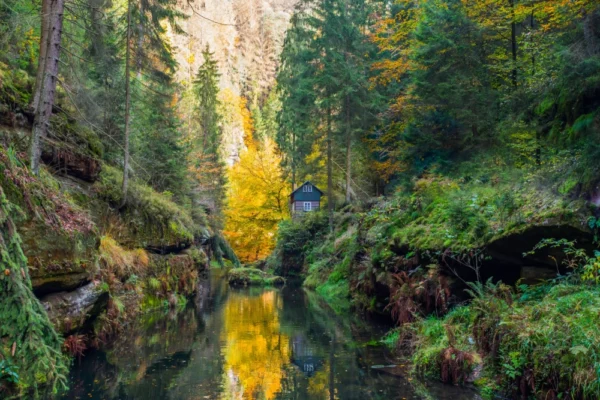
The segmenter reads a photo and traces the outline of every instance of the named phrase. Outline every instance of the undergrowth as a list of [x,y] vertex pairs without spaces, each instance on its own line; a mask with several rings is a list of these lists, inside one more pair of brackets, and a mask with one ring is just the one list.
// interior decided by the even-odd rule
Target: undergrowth
[[[524,285],[515,291],[504,284],[472,285],[472,303],[455,308],[444,317],[421,318],[403,325],[390,333],[385,341],[410,356],[416,374],[454,383],[470,380],[482,387],[482,393],[490,397],[499,390],[512,397],[554,399],[594,399],[600,397],[600,338],[597,327],[600,322],[600,288],[569,279],[532,287]],[[462,363],[449,365],[448,360],[457,360],[460,353]],[[478,364],[483,366],[482,374],[473,374]]]

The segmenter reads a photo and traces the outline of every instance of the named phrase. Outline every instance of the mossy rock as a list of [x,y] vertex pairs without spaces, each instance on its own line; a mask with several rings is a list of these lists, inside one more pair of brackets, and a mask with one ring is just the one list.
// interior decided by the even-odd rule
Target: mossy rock
[[148,186],[132,181],[128,195],[128,200],[125,207],[120,208],[122,201],[122,172],[113,167],[105,166],[102,170],[99,181],[93,186],[93,191],[96,196],[95,202],[91,205],[95,218],[103,225],[118,225],[114,237],[119,242],[129,248],[144,248],[157,253],[176,253],[191,246],[197,237],[204,237],[207,233],[205,227],[196,225],[189,212],[171,200],[167,195],[156,192]]
[[239,268],[234,268],[228,271],[228,281],[230,285],[235,286],[281,286],[285,285],[285,279],[279,276],[272,275],[255,268],[247,268],[241,267]]
[[103,151],[101,142],[95,132],[62,114],[56,114],[52,116],[51,123],[52,127],[51,134],[43,143],[41,157],[42,161],[58,174],[64,174],[75,177],[88,182],[94,182],[98,179],[102,166],[101,159]]
[[188,296],[196,292],[198,280],[201,271],[198,267],[197,263],[193,256],[189,254],[177,254],[167,255],[151,254],[149,264],[146,273],[146,286],[148,294],[162,298],[168,298],[170,294],[176,294]]
[[28,261],[34,291],[39,295],[61,291],[67,291],[72,290],[87,282],[96,269],[96,262],[99,240],[95,233],[71,235],[65,233],[52,231],[42,221],[32,220],[18,227],[23,243],[22,247]]
[[74,203],[72,199],[62,191],[61,184],[44,169],[38,177],[34,177],[18,158],[16,153],[0,149],[0,183],[10,201],[20,209],[21,213],[15,221],[22,241],[22,249],[27,258],[34,290],[38,295],[67,290],[72,290],[89,281],[89,277],[95,272],[95,268],[99,239],[95,225],[86,211]]

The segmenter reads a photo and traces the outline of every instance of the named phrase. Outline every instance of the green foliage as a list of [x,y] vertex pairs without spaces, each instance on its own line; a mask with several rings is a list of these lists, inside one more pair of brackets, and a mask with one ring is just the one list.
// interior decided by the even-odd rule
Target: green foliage
[[[21,241],[12,218],[17,210],[14,204],[8,201],[0,185],[0,269],[2,274],[0,278],[0,288],[4,298],[0,304],[0,317],[2,321],[0,328],[0,354],[3,361],[3,372],[0,376],[0,380],[6,380],[19,385],[19,390],[23,392],[29,391],[36,392],[44,385],[54,392],[66,386],[67,362],[61,351],[62,340],[55,331],[42,305],[32,292],[27,262],[21,247]],[[18,370],[18,380],[14,373],[13,366]]]
[[283,63],[278,76],[278,87],[282,100],[277,137],[277,143],[286,155],[284,164],[297,180],[318,173],[318,166],[303,162],[318,146],[323,153],[326,140],[336,140],[333,150],[335,156],[349,156],[348,151],[366,154],[367,150],[364,142],[360,140],[366,133],[370,133],[382,104],[378,89],[370,84],[369,80],[372,76],[371,59],[377,57],[376,47],[367,37],[370,15],[382,11],[386,3],[379,0],[367,3],[358,0],[338,1],[329,0],[318,2],[304,0],[299,4],[298,11],[293,17],[284,45],[282,56]]
[[11,361],[4,360],[0,360],[0,382],[7,382],[10,384],[18,385],[19,381],[19,376],[16,371],[16,367],[9,362]]
[[389,331],[381,340],[382,343],[386,346],[391,349],[395,349],[398,345],[398,343],[400,339],[400,331],[396,329]]
[[[580,393],[589,399],[600,395],[595,361],[599,351],[597,333],[593,327],[599,322],[598,311],[600,306],[597,287],[564,282],[544,287],[541,293],[538,287],[523,287],[518,293],[519,300],[515,300],[511,289],[500,284],[472,285],[473,302],[469,305],[458,307],[443,318],[432,318],[422,319],[402,328],[411,330],[415,338],[412,359],[417,372],[434,377],[439,377],[441,372],[436,354],[449,346],[473,354],[475,361],[484,363],[483,377],[499,377],[500,386],[509,393],[518,393],[543,397],[552,393],[559,398],[574,393]],[[486,387],[489,392],[499,389],[492,380],[483,378],[477,383]],[[521,385],[522,379],[527,379],[528,385]],[[483,356],[483,360],[477,358],[477,352]]]
[[305,266],[305,259],[309,251],[325,236],[328,224],[326,214],[315,212],[307,215],[301,219],[283,221],[279,225],[277,242],[276,247],[268,262],[269,268],[274,270],[276,274],[287,277],[290,276],[298,276]]
[[[526,254],[534,254],[538,251],[547,247],[560,249],[564,253],[565,257],[562,261],[563,265],[580,276],[582,281],[594,284],[600,284],[600,251],[596,249],[591,257],[587,250],[577,247],[576,242],[563,239],[544,239],[536,245],[532,251]],[[590,218],[589,223],[590,227],[596,228],[596,222],[595,218]]]

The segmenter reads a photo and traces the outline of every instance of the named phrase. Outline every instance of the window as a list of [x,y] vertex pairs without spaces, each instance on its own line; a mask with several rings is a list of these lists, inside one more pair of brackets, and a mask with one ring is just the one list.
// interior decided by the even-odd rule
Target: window
[[304,211],[311,211],[312,209],[312,203],[310,202],[304,202],[303,207],[304,205]]
[[305,185],[303,188],[303,192],[313,192],[313,186],[311,185]]

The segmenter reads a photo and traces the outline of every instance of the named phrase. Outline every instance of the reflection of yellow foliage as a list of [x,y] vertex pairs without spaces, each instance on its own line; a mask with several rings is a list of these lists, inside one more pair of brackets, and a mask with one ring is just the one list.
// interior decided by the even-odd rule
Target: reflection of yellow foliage
[[231,294],[224,311],[224,329],[223,338],[226,342],[224,348],[226,378],[229,388],[226,398],[261,399],[273,399],[281,389],[281,381],[283,377],[283,366],[290,361],[289,346],[289,338],[280,333],[280,327],[275,292],[271,291],[257,297],[250,297],[243,295]]
[[244,261],[253,261],[266,257],[273,249],[276,230],[278,223],[287,217],[289,188],[283,177],[283,172],[280,166],[280,157],[276,150],[276,144],[270,139],[266,139],[262,146],[252,146],[242,153],[239,162],[230,168],[228,177],[229,181],[228,206],[225,213],[226,219],[226,227],[224,232],[239,258]]
[[316,399],[321,398],[328,398],[329,394],[329,384],[330,376],[329,378],[330,371],[329,364],[325,364],[323,369],[316,372],[315,375],[310,378],[308,384],[308,391],[312,398]]

